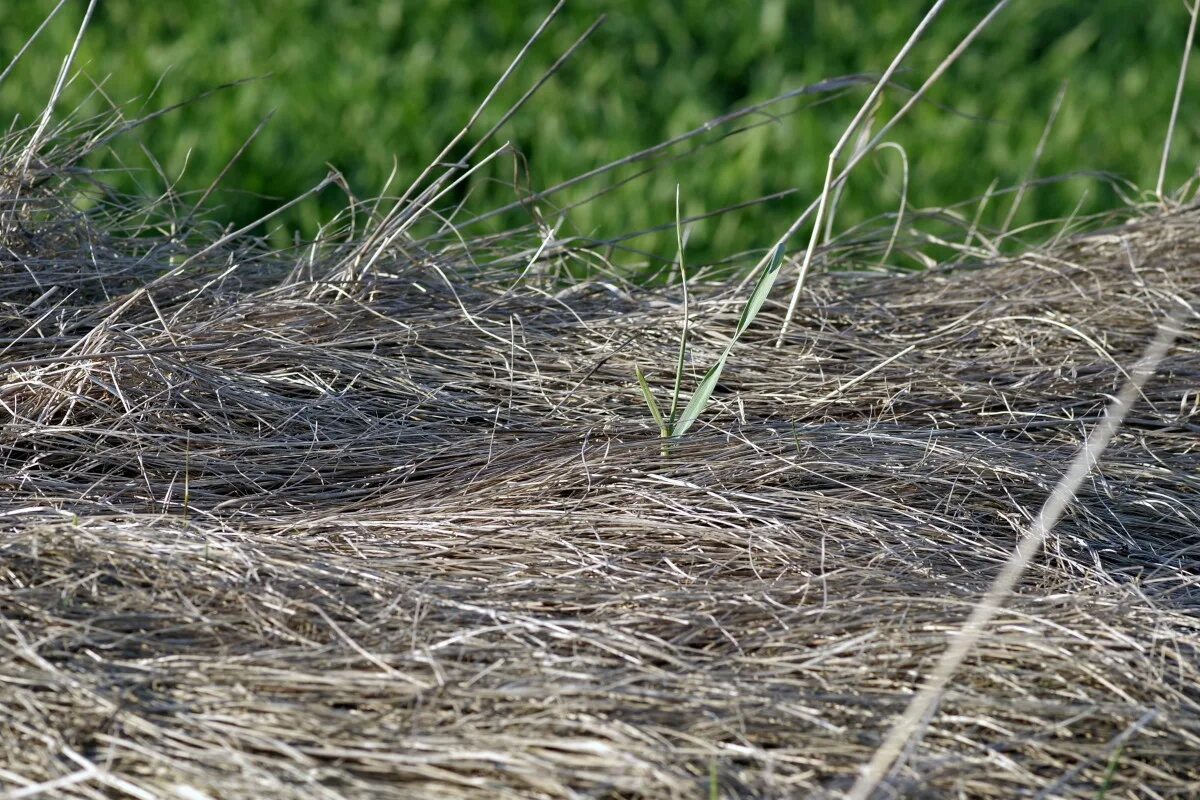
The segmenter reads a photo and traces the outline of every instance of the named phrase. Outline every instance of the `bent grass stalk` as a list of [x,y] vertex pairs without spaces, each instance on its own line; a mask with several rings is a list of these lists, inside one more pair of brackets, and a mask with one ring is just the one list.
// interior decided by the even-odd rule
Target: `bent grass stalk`
[[[797,307],[821,226],[823,212],[818,210],[825,206],[831,189],[845,181],[858,163],[878,145],[917,103],[921,101],[929,90],[1003,9],[1010,4],[1011,0],[998,0],[990,11],[980,21],[938,65],[930,75],[905,103],[855,155],[851,156],[836,177],[832,177],[832,169],[845,146],[845,141],[853,130],[857,128],[865,111],[875,95],[874,91],[850,125],[830,157],[826,183],[821,193],[777,240],[779,244],[786,243],[802,227],[810,215],[818,211],[813,236],[805,253],[780,331],[776,346],[781,346]],[[924,27],[941,7],[940,3],[933,7],[877,84],[876,90],[881,90],[923,31]],[[757,274],[758,265],[749,274]]]
[[[851,137],[863,124],[868,116],[873,121],[877,101],[891,81],[892,77],[944,6],[946,0],[939,0],[930,9],[879,79],[859,110],[836,143],[827,160],[827,169],[822,190],[815,204],[815,217],[810,239],[802,260],[791,300],[776,342],[776,347],[782,346],[816,248],[820,239],[823,221],[829,212],[832,192],[844,183],[844,178],[858,161],[873,149],[874,141],[868,137],[866,142],[859,141],[842,175],[835,179],[835,167]],[[893,121],[900,116],[898,112]]]
[[885,266],[893,250],[899,235],[907,206],[909,181],[909,163],[906,151],[902,146],[895,142],[887,141],[879,144],[876,149],[877,152],[886,149],[893,149],[898,153],[902,167],[902,183],[900,193],[900,202],[895,223],[886,249],[879,262],[880,267]]

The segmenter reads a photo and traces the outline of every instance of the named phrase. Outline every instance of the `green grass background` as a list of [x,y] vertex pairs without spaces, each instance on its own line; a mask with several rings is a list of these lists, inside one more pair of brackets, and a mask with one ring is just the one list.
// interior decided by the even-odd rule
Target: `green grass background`
[[[256,76],[258,80],[193,103],[128,135],[115,153],[140,171],[120,179],[124,188],[155,194],[164,188],[138,152],[145,145],[183,192],[204,188],[269,111],[275,118],[225,179],[215,216],[244,224],[318,182],[330,163],[345,174],[357,195],[379,192],[395,162],[406,185],[460,127],[552,3],[540,1],[406,0],[215,0],[205,3],[149,3],[136,0],[102,0],[77,62],[80,70],[61,106],[88,114],[105,106],[95,87],[132,116],[179,102],[225,82]],[[675,0],[573,0],[481,123],[482,131],[602,12],[606,24],[499,136],[521,148],[533,187],[545,187],[689,129],[719,114],[808,83],[848,73],[882,71],[930,4],[913,0]],[[910,155],[911,205],[944,205],[984,193],[992,179],[1011,186],[1024,175],[1060,85],[1069,80],[1066,98],[1037,174],[1103,169],[1152,189],[1187,27],[1187,10],[1174,0],[1016,0],[893,137]],[[682,186],[686,214],[697,214],[781,190],[798,189],[793,196],[696,226],[690,246],[696,257],[715,258],[767,244],[818,192],[827,154],[867,91],[862,89],[824,104],[783,104],[780,117],[671,164],[570,214],[569,230],[605,239],[672,220],[675,184]],[[47,96],[87,3],[71,2],[0,89],[0,120],[33,119]],[[900,172],[895,154],[883,153],[859,168],[840,207],[839,226],[897,208]],[[1117,198],[1101,180],[1077,178],[1036,192],[1026,200],[1019,221],[1108,208]],[[992,3],[955,0],[920,45],[901,81],[914,87]],[[1194,174],[1200,118],[1200,74],[1192,74],[1178,130],[1169,183],[1176,186]],[[49,0],[0,3],[0,58],[6,63],[54,4]],[[512,158],[482,172],[465,197],[469,209],[482,210],[514,199]],[[277,238],[296,228],[308,236],[345,203],[335,188],[281,217]],[[663,235],[630,242],[646,251],[670,256],[671,236]],[[1002,220],[1007,204],[992,203],[987,220]],[[893,112],[905,95],[893,91],[884,110]],[[582,189],[555,199],[570,203],[589,193]],[[490,226],[528,221],[518,212]],[[632,172],[589,186],[595,191]]]

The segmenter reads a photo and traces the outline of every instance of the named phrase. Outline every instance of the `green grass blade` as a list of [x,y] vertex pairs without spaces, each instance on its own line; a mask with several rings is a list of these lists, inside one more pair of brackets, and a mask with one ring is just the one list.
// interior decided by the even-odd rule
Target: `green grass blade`
[[650,387],[642,371],[639,366],[635,366],[635,374],[647,405],[653,418],[658,426],[663,437],[667,437],[670,433]]
[[751,324],[761,309],[773,286],[782,265],[784,256],[784,247],[781,243],[776,249],[769,264],[760,277],[741,315],[733,340],[740,336]]
[[1110,758],[1103,780],[1103,781],[1095,800],[1105,800],[1113,778],[1117,769],[1118,763],[1124,747],[1124,742],[1114,752]]
[[683,315],[681,336],[676,367],[674,386],[667,424],[668,428],[673,429],[676,420],[676,416],[686,362],[686,352],[688,335],[689,300],[686,271],[684,260],[684,245],[680,209],[680,189],[677,183],[675,202],[677,255],[682,287]]
[[691,399],[671,429],[670,435],[675,438],[682,436],[692,425],[707,405],[731,352],[733,346],[742,333],[748,328],[761,309],[779,273],[784,258],[784,250],[781,244],[776,249],[770,263],[759,278],[743,311],[733,336],[717,360],[700,381]]
[[675,438],[681,437],[692,425],[706,406],[724,367],[728,353],[728,348],[702,378],[695,392],[674,426],[671,435]]

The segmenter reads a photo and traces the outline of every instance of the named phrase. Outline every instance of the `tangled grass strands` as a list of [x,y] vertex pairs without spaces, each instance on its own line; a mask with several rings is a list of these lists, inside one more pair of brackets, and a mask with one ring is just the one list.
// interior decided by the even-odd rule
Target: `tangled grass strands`
[[[13,139],[0,148],[0,417],[0,793],[70,797],[493,798],[842,796],[999,567],[1112,395],[1167,308],[1195,300],[1200,280],[1200,208],[1154,210],[1005,259],[976,247],[920,274],[825,269],[812,274],[781,348],[773,347],[792,287],[786,274],[739,341],[701,419],[665,453],[634,376],[636,364],[674,364],[682,294],[603,278],[565,286],[538,268],[515,287],[511,269],[486,267],[514,253],[560,260],[568,247],[541,236],[395,241],[385,250],[343,238],[283,252],[202,227],[149,236],[173,208],[108,205],[82,215],[69,202],[82,176],[62,165],[80,146],[52,142],[23,175]],[[1017,590],[959,670],[921,742],[882,787],[895,796],[1187,797],[1200,783],[1200,348],[1193,330],[1181,338]],[[745,295],[689,272],[688,381],[719,359],[737,326]],[[828,266],[873,262],[894,237],[888,222],[860,260],[852,242],[836,240],[820,254]],[[339,266],[369,254],[374,268],[348,281]],[[922,246],[920,231],[897,238],[896,252]],[[664,372],[654,392],[668,397],[675,377]]]

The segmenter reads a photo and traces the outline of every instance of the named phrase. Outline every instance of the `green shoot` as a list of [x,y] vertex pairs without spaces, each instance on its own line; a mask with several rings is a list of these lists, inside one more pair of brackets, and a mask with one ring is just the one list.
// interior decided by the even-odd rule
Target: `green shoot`
[[[717,360],[704,375],[690,401],[676,419],[675,414],[686,357],[687,331],[686,310],[684,326],[676,372],[674,394],[669,416],[664,418],[640,367],[635,366],[636,377],[651,414],[659,428],[662,438],[680,438],[692,425],[707,406],[735,343],[752,323],[760,311],[777,277],[783,262],[784,249],[782,244],[777,246],[770,262],[759,278],[741,314],[733,335]],[[681,269],[682,273],[682,236],[678,235]]]
[[665,418],[639,365],[635,367],[635,374],[647,406],[664,439],[681,437],[692,425],[707,406],[735,344],[756,318],[767,298],[782,266],[784,255],[784,244],[777,245],[766,268],[761,274],[741,314],[733,335],[716,361],[704,375],[687,405],[677,414],[686,360],[689,330],[689,300],[684,254],[684,239],[681,221],[680,193],[677,185],[676,194],[676,233],[677,257],[683,289],[683,313],[682,328],[675,371],[673,393],[668,413]]
[[686,271],[684,261],[684,240],[681,222],[680,205],[680,188],[677,183],[675,201],[677,257],[682,287],[683,300],[682,329],[680,341],[672,400],[668,417],[668,427],[673,429],[675,424],[685,363],[688,334],[689,314],[689,300]]
[[670,430],[666,422],[663,417],[649,385],[645,378],[640,366],[635,366],[635,374],[644,397],[652,416],[659,427],[661,436],[664,438],[670,437]]
[[679,438],[689,429],[706,407],[716,386],[734,345],[759,313],[777,277],[783,262],[784,248],[782,244],[777,246],[770,262],[759,278],[749,299],[744,307],[733,335],[721,354],[702,379],[688,404],[670,430],[671,438]]
[[1097,795],[1097,800],[1102,800],[1106,797],[1117,768],[1120,757],[1124,747],[1124,742],[1113,753],[1108,763],[1102,784]]

